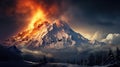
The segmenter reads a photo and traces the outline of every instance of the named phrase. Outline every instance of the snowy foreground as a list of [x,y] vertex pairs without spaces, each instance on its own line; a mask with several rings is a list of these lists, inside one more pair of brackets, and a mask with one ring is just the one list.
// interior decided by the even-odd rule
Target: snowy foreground
[[48,63],[48,64],[41,66],[44,67],[108,67],[106,66],[84,66],[72,64],[62,63]]
[[74,64],[60,63],[45,63],[47,64],[42,63],[38,64],[40,63],[35,63],[26,61],[22,62],[24,61],[7,61],[5,62],[0,62],[0,67],[109,67],[107,66],[83,66]]

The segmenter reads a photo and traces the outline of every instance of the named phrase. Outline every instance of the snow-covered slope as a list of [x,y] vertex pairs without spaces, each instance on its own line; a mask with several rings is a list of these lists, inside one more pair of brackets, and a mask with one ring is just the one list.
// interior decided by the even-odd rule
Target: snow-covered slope
[[30,30],[22,32],[15,36],[9,39],[6,43],[13,44],[11,45],[16,45],[21,47],[36,48],[42,47],[47,48],[56,48],[58,49],[68,47],[82,45],[86,44],[89,45],[87,44],[92,45],[90,44],[97,45],[102,43],[95,41],[94,43],[83,37],[81,34],[77,33],[71,29],[69,25],[66,23],[62,21],[56,21],[52,23],[50,23],[46,21],[44,23],[36,25],[34,25],[34,29],[32,30]]
[[[52,28],[53,29],[49,30],[47,34],[42,38],[43,42],[42,41],[42,46],[49,48],[55,48],[53,47],[57,48],[61,48],[71,46],[77,45],[84,44],[88,43],[88,40],[86,39],[81,35],[75,32],[65,23],[60,21],[60,22],[55,23],[51,26]],[[59,23],[59,25],[56,24]]]

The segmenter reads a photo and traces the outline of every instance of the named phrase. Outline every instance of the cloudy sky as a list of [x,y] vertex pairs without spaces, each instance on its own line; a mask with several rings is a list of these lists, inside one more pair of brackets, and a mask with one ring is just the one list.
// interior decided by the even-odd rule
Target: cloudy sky
[[[75,31],[80,33],[84,36],[89,39],[93,39],[102,40],[102,41],[106,39],[108,35],[110,36],[114,38],[114,35],[118,34],[119,36],[120,30],[119,31],[120,25],[120,1],[116,0],[35,0],[41,4],[41,3],[46,4],[42,6],[47,6],[48,7],[44,9],[46,10],[49,9],[52,4],[56,4],[57,8],[57,14],[51,16],[59,18],[57,17],[59,17],[65,20]],[[0,40],[3,40],[11,36],[16,34],[17,33],[26,26],[26,24],[24,20],[26,17],[26,15],[24,14],[16,14],[15,12],[15,8],[17,4],[16,0],[0,0]],[[113,34],[111,35],[108,34]]]

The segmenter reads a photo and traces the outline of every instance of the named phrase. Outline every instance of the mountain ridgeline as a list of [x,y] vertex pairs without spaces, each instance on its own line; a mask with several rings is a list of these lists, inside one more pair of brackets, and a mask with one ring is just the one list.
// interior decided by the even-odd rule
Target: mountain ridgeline
[[29,30],[27,31],[22,32],[15,36],[14,36],[11,38],[7,40],[6,39],[6,43],[12,45],[16,45],[20,47],[36,48],[42,47],[47,48],[57,48],[57,49],[73,46],[82,45],[87,44],[92,45],[90,44],[94,45],[98,44],[97,45],[105,44],[97,41],[95,41],[91,43],[92,42],[81,35],[82,34],[77,33],[71,29],[69,25],[66,23],[62,21],[58,21],[56,22],[50,23],[46,21],[42,24],[35,25],[34,29],[30,32]]

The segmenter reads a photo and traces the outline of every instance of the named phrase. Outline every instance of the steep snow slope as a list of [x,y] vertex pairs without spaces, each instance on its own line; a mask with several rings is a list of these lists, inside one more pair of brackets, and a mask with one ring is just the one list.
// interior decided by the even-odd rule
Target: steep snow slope
[[62,21],[56,21],[52,23],[48,22],[49,21],[45,21],[41,24],[37,24],[37,26],[35,23],[34,28],[35,29],[25,31],[18,34],[19,35],[14,36],[6,41],[7,44],[13,45],[17,45],[19,47],[35,48],[54,48],[59,49],[69,47],[83,45],[98,45],[105,44],[97,41],[91,41],[83,37],[81,34],[77,33],[71,29],[71,27],[66,23]]

